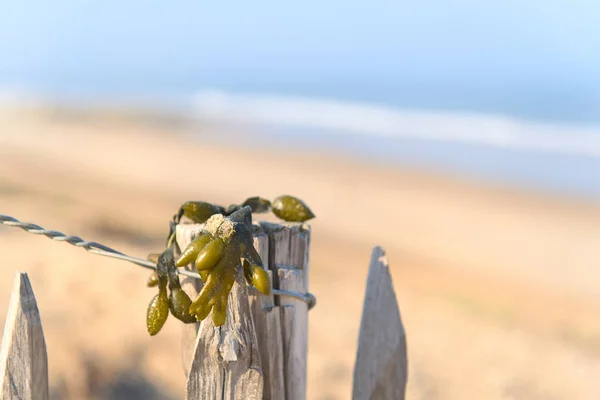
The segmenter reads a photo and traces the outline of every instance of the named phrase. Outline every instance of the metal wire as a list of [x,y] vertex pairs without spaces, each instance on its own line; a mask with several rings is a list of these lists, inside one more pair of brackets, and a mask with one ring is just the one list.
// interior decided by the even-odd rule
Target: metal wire
[[[0,223],[6,226],[19,228],[31,234],[42,235],[56,241],[66,242],[76,247],[82,248],[93,254],[109,257],[129,262],[148,269],[156,269],[156,264],[150,261],[130,256],[99,243],[86,241],[77,236],[70,236],[58,231],[48,230],[36,224],[22,222],[8,215],[0,214]],[[306,302],[310,311],[316,304],[316,297],[310,293],[301,293],[277,289],[272,289],[273,295],[292,297]],[[177,270],[178,274],[201,280],[200,274],[180,268]]]

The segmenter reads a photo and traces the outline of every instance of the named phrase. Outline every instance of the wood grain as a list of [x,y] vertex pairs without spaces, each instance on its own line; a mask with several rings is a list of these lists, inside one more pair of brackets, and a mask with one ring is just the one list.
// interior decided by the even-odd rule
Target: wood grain
[[262,374],[255,330],[249,304],[247,290],[242,272],[238,269],[238,276],[229,296],[226,324],[220,327],[215,327],[210,317],[201,322],[196,341],[196,346],[187,384],[187,399],[244,400],[262,400],[263,384]]
[[359,336],[359,342],[354,371],[352,400],[404,400],[407,378],[407,357],[406,338],[385,252],[379,247],[375,247],[372,253],[369,270]]
[[[306,396],[306,380],[308,321],[308,310],[305,302],[286,296],[263,296],[246,284],[240,267],[237,279],[229,298],[227,323],[218,329],[213,326],[210,317],[201,323],[192,347],[189,342],[193,330],[185,327],[183,338],[184,363],[189,358],[187,399],[231,399],[304,400]],[[308,290],[308,258],[310,231],[305,224],[284,224],[260,223],[253,226],[254,245],[271,277],[274,288],[296,291],[303,293]],[[177,227],[177,243],[183,249],[204,229],[210,230],[208,221],[206,225],[194,224],[182,224]],[[190,294],[196,297],[196,282],[190,282]],[[195,349],[189,354],[189,348]]]
[[[253,313],[259,350],[260,352],[264,383],[263,400],[274,400],[285,399],[285,379],[283,369],[283,350],[281,328],[281,317],[279,307],[275,306],[275,299],[273,295],[265,296],[254,291],[254,295],[250,296],[250,300]],[[270,268],[269,257],[269,238],[259,225],[255,225],[254,236],[254,244],[263,262],[264,267],[268,271],[273,283],[273,272]]]
[[[193,342],[194,343],[187,383],[186,399],[243,400],[261,400],[263,396],[263,380],[260,356],[254,323],[247,289],[241,266],[237,270],[236,282],[229,295],[227,309],[227,321],[222,327],[215,327],[210,316],[199,324],[199,328]],[[177,240],[180,247],[185,246],[204,229],[214,234],[209,220],[206,225],[194,224],[185,224],[177,226]],[[192,328],[184,332],[184,340],[191,336]],[[184,343],[183,351],[189,351],[190,343]]]
[[[306,293],[308,289],[310,230],[308,225],[297,223],[291,223],[283,225],[268,223],[261,223],[263,230],[269,235],[269,262],[275,277],[275,286],[279,289]],[[283,365],[284,371],[286,400],[306,400],[307,370],[308,329],[308,307],[304,301],[290,297],[280,296],[276,302],[281,312],[281,330],[283,350]]]
[[28,277],[26,273],[21,272],[16,275],[7,315],[0,353],[0,377],[2,381],[0,385],[0,399],[24,399],[44,400],[49,398],[47,350],[36,300]]

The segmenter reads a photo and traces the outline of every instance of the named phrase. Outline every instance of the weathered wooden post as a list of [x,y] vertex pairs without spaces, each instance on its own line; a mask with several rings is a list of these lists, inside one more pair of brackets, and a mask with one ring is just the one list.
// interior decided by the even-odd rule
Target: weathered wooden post
[[47,351],[37,304],[27,273],[19,272],[16,277],[6,318],[5,326],[0,353],[0,399],[37,400],[44,400],[49,398]]
[[[304,400],[306,396],[308,317],[308,307],[305,301],[294,297],[273,295],[267,296],[260,295],[252,289],[247,288],[240,269],[237,280],[229,296],[227,322],[223,327],[214,328],[210,317],[199,324],[184,325],[182,336],[184,370],[188,379],[186,399]],[[304,294],[308,289],[308,277],[310,230],[306,224],[291,223],[282,225],[270,223],[253,223],[254,244],[262,259],[265,267],[271,273],[273,288]],[[176,241],[182,250],[203,230],[203,224],[179,224],[176,230]],[[202,282],[192,278],[182,277],[182,287],[193,299],[201,289]]]
[[384,251],[379,247],[374,247],[372,254],[369,269],[361,322],[358,347],[354,371],[352,400],[404,400],[407,378],[407,352],[405,331],[401,320],[400,313],[389,270],[388,261]]

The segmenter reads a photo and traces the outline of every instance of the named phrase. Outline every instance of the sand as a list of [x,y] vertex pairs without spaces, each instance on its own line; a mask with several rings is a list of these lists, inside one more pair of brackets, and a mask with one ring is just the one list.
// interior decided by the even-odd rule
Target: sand
[[[600,293],[600,205],[581,200],[498,187],[445,174],[370,165],[336,155],[276,149],[257,143],[253,149],[194,139],[226,134],[213,126],[196,126],[121,112],[75,114],[54,109],[1,110],[0,115],[0,213],[105,244],[137,257],[161,250],[169,219],[183,201],[197,199],[227,204],[255,195],[271,198],[287,193],[302,197],[313,209],[310,286],[319,304],[310,314],[308,398],[319,399],[349,399],[367,267],[372,247],[378,244],[386,249],[408,338],[410,399],[600,399],[600,388],[595,382],[600,373]],[[47,341],[53,399],[182,399],[184,382],[180,353],[180,325],[172,318],[159,335],[150,339],[145,329],[145,309],[154,292],[144,286],[148,271],[10,228],[0,226],[0,315],[4,317],[14,276],[19,270],[28,272],[38,300]]]

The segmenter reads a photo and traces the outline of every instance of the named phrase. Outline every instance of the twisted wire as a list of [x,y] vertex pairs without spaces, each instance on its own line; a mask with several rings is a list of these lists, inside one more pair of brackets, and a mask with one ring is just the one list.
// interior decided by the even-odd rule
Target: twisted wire
[[[109,257],[129,262],[148,269],[156,269],[156,264],[150,261],[130,256],[102,244],[95,242],[86,241],[77,236],[67,235],[61,232],[53,230],[48,230],[38,225],[31,223],[22,222],[8,215],[0,214],[0,223],[6,226],[19,228],[28,233],[45,236],[51,240],[68,243],[76,247],[82,248],[87,251],[93,254]],[[310,293],[305,294],[301,293],[278,289],[272,289],[273,295],[292,297],[306,302],[309,310],[316,304],[316,298]],[[180,268],[177,270],[178,274],[201,280],[200,274]]]

